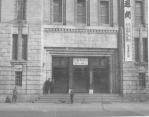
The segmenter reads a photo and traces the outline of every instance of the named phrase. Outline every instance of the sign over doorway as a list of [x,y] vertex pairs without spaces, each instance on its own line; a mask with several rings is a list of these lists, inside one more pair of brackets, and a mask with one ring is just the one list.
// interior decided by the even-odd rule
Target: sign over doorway
[[73,65],[88,65],[88,58],[73,58]]

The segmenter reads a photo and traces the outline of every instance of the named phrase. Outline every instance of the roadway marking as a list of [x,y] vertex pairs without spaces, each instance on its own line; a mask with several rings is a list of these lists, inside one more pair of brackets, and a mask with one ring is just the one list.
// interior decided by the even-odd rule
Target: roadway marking
[[127,109],[130,111],[131,110],[138,113],[143,114],[145,116],[146,116],[148,115],[142,112],[129,107],[116,104],[113,104]]

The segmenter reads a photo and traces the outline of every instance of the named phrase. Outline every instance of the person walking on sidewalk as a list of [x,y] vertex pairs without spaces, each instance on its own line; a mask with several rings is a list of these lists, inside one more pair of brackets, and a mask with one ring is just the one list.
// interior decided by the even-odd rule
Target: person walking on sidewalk
[[73,88],[70,92],[70,96],[71,104],[73,104],[73,100],[74,94]]
[[13,90],[12,103],[16,103],[18,93],[16,88],[15,86]]

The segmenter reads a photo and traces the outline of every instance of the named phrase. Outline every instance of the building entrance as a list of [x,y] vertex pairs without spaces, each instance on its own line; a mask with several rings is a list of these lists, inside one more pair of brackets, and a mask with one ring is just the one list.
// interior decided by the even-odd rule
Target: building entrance
[[53,93],[67,93],[68,91],[68,82],[69,84],[68,70],[67,68],[53,68]]
[[93,87],[94,93],[109,93],[109,72],[108,68],[93,68]]
[[74,80],[73,87],[75,92],[78,93],[88,93],[89,89],[89,81],[88,68],[82,67],[76,67],[78,68],[74,68],[73,73],[73,79],[74,77],[73,82]]
[[53,57],[52,60],[53,67],[52,70],[53,88],[51,89],[53,89],[52,93],[68,93],[69,83],[69,73],[68,62],[68,58],[64,57],[66,58],[62,57],[64,58],[60,57]]

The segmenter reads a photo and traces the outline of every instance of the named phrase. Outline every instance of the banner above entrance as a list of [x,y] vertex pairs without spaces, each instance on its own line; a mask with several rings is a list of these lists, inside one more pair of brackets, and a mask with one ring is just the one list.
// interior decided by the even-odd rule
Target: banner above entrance
[[73,65],[88,65],[88,58],[73,58]]

